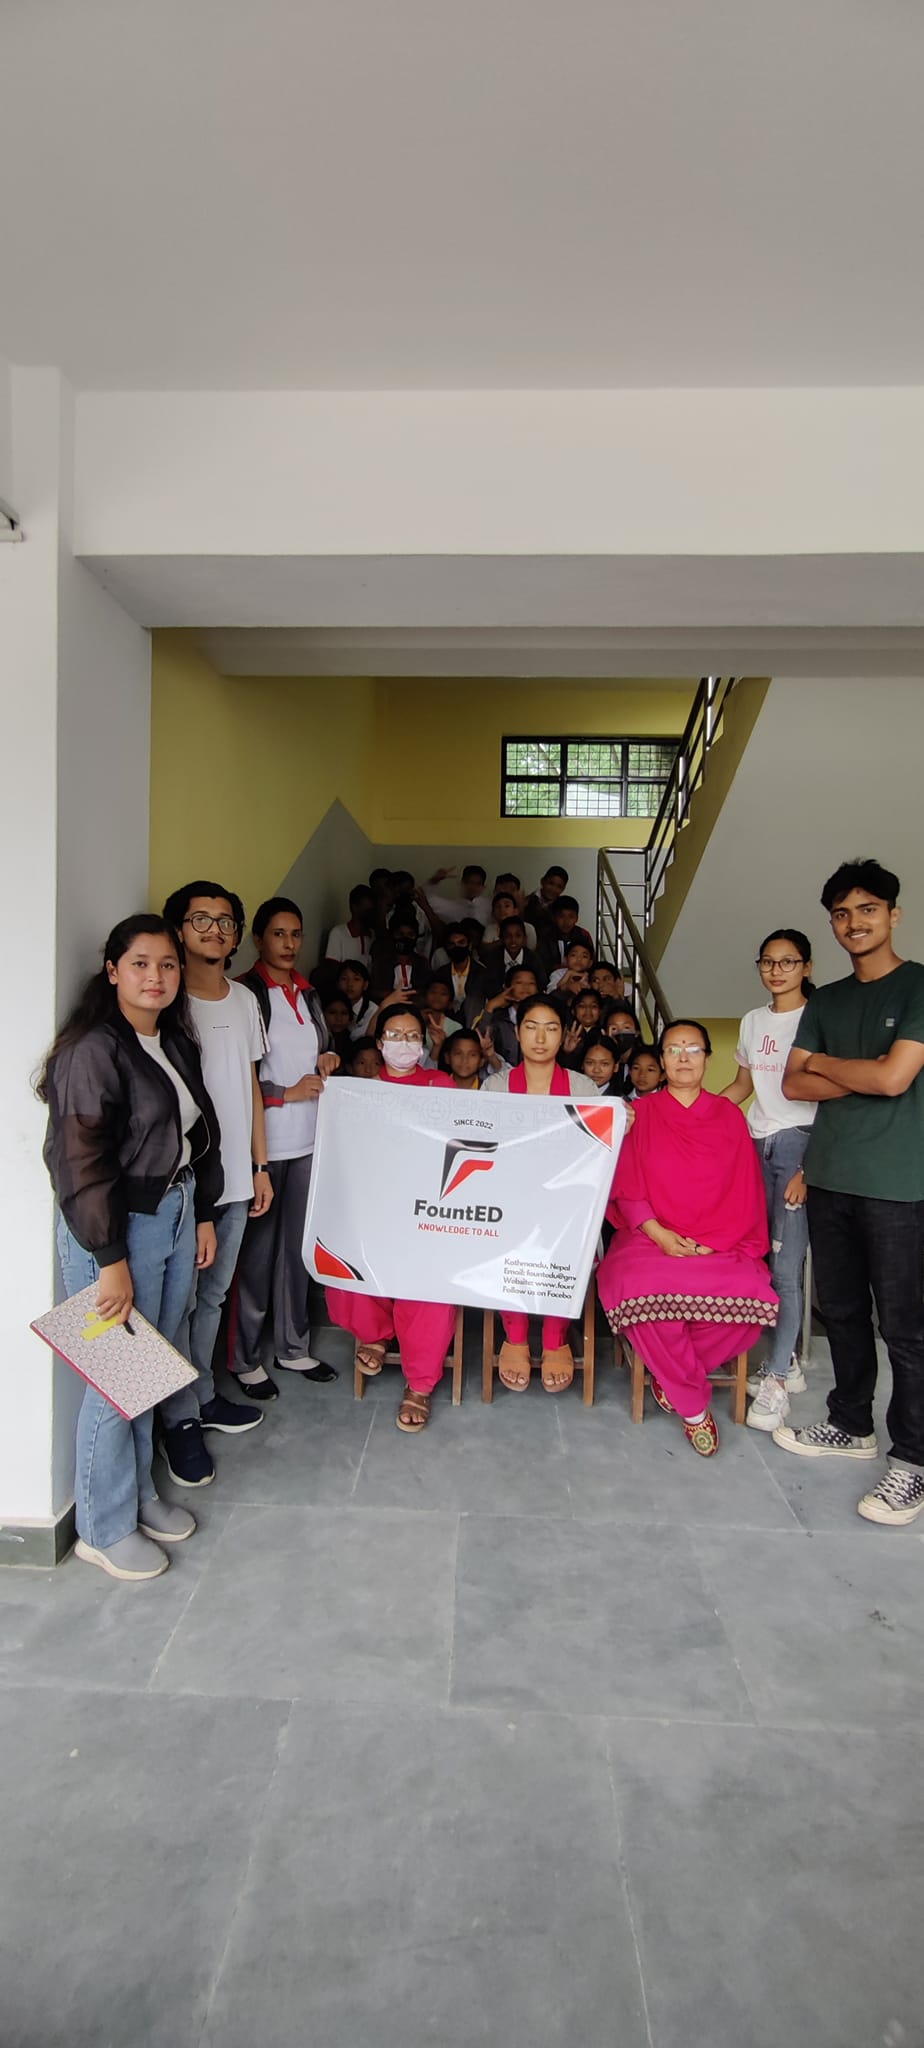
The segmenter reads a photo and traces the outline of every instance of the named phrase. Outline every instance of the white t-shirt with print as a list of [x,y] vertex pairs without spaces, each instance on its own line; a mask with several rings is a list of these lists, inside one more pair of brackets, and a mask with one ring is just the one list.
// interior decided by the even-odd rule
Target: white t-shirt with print
[[224,1183],[219,1205],[253,1200],[252,1148],[252,1065],[260,1062],[266,1048],[260,1009],[251,990],[233,981],[220,1001],[211,1001],[190,994],[189,1004],[200,1045],[204,1082],[215,1109],[220,1129]]
[[[304,1075],[316,1073],[319,1051],[318,1034],[309,1014],[303,992],[298,992],[294,1005],[281,985],[275,984],[269,990],[270,1001],[269,1046],[261,1065],[261,1080],[271,1079],[283,1088],[294,1086]],[[313,1152],[318,1112],[317,1097],[311,1100],[265,1107],[268,1160],[273,1161],[297,1158]]]
[[766,1138],[783,1129],[811,1125],[818,1105],[809,1102],[788,1100],[782,1093],[782,1078],[803,1012],[803,1005],[791,1011],[777,1013],[767,1004],[746,1013],[741,1022],[736,1057],[738,1064],[750,1071],[755,1096],[747,1113],[748,1126],[754,1139]]

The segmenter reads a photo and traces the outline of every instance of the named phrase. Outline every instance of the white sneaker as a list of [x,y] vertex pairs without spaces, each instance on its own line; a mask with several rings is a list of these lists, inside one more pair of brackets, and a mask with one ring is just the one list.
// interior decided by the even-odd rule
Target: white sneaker
[[885,1525],[900,1526],[912,1522],[924,1509],[924,1471],[897,1466],[890,1464],[875,1488],[861,1499],[858,1505],[858,1513],[866,1519]]
[[[785,1381],[786,1392],[790,1395],[804,1392],[808,1388],[805,1374],[797,1360],[793,1357]],[[748,1393],[757,1396],[769,1375],[762,1371],[749,1376],[746,1383]]]
[[790,1406],[786,1385],[768,1374],[759,1382],[759,1389],[748,1411],[746,1418],[747,1426],[771,1433],[789,1414]]

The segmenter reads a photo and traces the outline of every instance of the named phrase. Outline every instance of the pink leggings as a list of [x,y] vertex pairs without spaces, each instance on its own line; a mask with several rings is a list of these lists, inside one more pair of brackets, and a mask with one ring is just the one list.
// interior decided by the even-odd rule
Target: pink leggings
[[[568,1319],[545,1317],[542,1323],[542,1352],[557,1350],[566,1343],[570,1325]],[[524,1344],[529,1342],[529,1317],[524,1313],[503,1313],[502,1320],[506,1338],[512,1344]]]
[[326,1292],[328,1311],[334,1324],[352,1333],[360,1343],[388,1343],[397,1337],[406,1381],[415,1393],[430,1394],[440,1380],[446,1356],[453,1342],[456,1312],[454,1307],[441,1304],[378,1297],[329,1288]]
[[761,1332],[760,1325],[714,1324],[678,1320],[641,1323],[631,1326],[624,1333],[661,1386],[674,1409],[684,1420],[699,1415],[710,1405],[711,1391],[708,1375],[753,1346]]

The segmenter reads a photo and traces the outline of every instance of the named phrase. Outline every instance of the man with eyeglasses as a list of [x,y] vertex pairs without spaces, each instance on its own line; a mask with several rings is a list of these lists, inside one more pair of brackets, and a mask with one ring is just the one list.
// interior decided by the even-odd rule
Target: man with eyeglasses
[[817,991],[804,1009],[782,1083],[785,1098],[819,1105],[804,1160],[815,1282],[835,1373],[826,1421],[795,1429],[783,1424],[773,1432],[773,1441],[794,1455],[874,1460],[878,1453],[872,1417],[877,1365],[872,1300],[892,1368],[892,1395],[886,1419],[891,1443],[886,1473],[858,1504],[860,1516],[886,1526],[906,1526],[924,1509],[924,965],[899,958],[892,943],[899,920],[899,878],[873,859],[847,861],[828,879],[820,896],[836,938],[851,960],[852,974]]
[[255,1429],[263,1420],[261,1408],[232,1402],[215,1392],[212,1361],[222,1308],[233,1276],[248,1215],[263,1215],[272,1203],[273,1191],[266,1165],[265,1119],[257,1069],[266,1047],[259,1011],[253,994],[227,977],[226,969],[240,942],[245,921],[241,898],[212,881],[197,880],[172,893],[164,907],[164,919],[175,927],[182,941],[185,985],[192,1022],[200,1045],[203,1076],[219,1122],[224,1183],[215,1219],[217,1249],[214,1265],[197,1273],[194,1296],[176,1341],[197,1369],[198,1381],[162,1403],[163,1454],[172,1479],[183,1488],[205,1485],[214,1477],[214,1467],[202,1434],[204,1429],[237,1436]]

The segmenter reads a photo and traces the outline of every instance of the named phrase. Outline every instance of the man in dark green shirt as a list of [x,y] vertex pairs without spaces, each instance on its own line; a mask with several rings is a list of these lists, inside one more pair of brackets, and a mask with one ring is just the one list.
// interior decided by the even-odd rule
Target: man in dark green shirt
[[844,863],[826,883],[821,896],[836,938],[851,958],[853,974],[818,991],[806,1005],[784,1076],[783,1094],[791,1100],[817,1102],[818,1109],[804,1161],[813,1262],[819,1305],[829,1341],[835,1376],[826,1421],[797,1430],[785,1424],[773,1432],[775,1442],[796,1455],[876,1459],[872,1405],[877,1373],[872,1297],[892,1367],[893,1391],[887,1417],[892,1446],[885,1475],[859,1503],[859,1514],[880,1524],[905,1525],[924,1511],[924,966],[899,959],[892,935],[900,918],[898,877],[871,859]]

